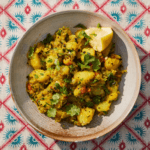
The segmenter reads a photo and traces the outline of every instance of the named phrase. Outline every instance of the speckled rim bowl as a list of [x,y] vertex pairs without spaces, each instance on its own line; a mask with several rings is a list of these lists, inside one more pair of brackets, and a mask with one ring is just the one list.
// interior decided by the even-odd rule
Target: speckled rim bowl
[[[35,129],[41,133],[45,135],[54,139],[65,141],[83,141],[93,139],[104,135],[112,130],[120,124],[130,112],[137,98],[139,91],[141,79],[141,71],[139,58],[133,43],[131,41],[127,34],[123,31],[119,25],[105,17],[99,14],[94,13],[85,11],[77,10],[70,10],[52,14],[42,19],[33,25],[23,36],[18,43],[14,52],[13,55],[10,66],[10,72],[9,76],[11,93],[17,108],[20,113],[25,120],[30,125]],[[120,94],[118,100],[112,104],[111,108],[107,116],[101,116],[95,115],[93,119],[90,124],[84,127],[78,127],[64,121],[62,123],[58,123],[53,119],[49,118],[44,114],[40,114],[36,106],[30,99],[26,91],[26,76],[32,71],[31,67],[27,65],[27,58],[26,56],[30,46],[32,46],[36,43],[44,39],[48,33],[54,34],[54,33],[59,27],[66,26],[70,28],[73,33],[77,30],[73,27],[79,23],[81,23],[88,27],[96,27],[98,22],[103,26],[113,27],[112,28],[114,32],[114,36],[113,40],[116,44],[116,53],[122,55],[123,65],[123,69],[127,69],[128,73],[124,74],[119,86]]]

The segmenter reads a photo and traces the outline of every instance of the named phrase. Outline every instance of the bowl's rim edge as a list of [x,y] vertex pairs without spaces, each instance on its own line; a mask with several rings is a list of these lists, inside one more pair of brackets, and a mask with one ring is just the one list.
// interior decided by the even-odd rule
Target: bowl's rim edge
[[[43,18],[38,21],[25,32],[22,37],[21,36],[16,46],[13,54],[12,57],[9,68],[9,75],[8,77],[11,94],[13,100],[16,106],[19,111],[19,112],[25,121],[33,128],[39,132],[47,136],[56,140],[71,142],[85,141],[97,138],[106,134],[111,131],[116,127],[120,125],[127,116],[131,110],[135,103],[139,93],[141,80],[141,67],[139,57],[135,47],[133,43],[125,31],[115,22],[114,22],[106,17],[100,14],[96,14],[96,13],[90,11],[80,10],[65,10],[67,11],[62,11],[55,13],[54,13]],[[127,112],[122,115],[124,116],[119,117],[115,122],[106,129],[103,129],[103,130],[93,134],[77,137],[69,137],[58,135],[51,132],[51,134],[47,134],[47,133],[42,131],[36,127],[31,123],[30,122],[24,115],[20,109],[18,105],[16,100],[15,99],[12,88],[11,80],[12,64],[15,54],[17,48],[22,38],[35,26],[41,22],[45,20],[50,17],[50,18],[56,16],[54,15],[59,15],[68,13],[70,12],[76,12],[80,13],[91,14],[98,17],[102,17],[106,19],[107,21],[111,21],[111,22],[116,24],[118,29],[119,28],[122,31],[131,45],[132,46],[134,55],[135,55],[137,68],[138,80],[136,83],[137,90],[136,88],[135,92],[134,97],[133,96],[132,102],[130,105],[130,109],[128,106],[128,110],[124,111]]]

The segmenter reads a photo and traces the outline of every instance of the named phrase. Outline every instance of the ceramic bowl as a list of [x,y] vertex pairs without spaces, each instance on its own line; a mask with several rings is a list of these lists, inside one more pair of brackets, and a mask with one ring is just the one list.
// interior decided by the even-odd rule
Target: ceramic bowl
[[[19,112],[29,125],[41,133],[47,136],[58,140],[67,141],[83,141],[93,139],[104,135],[109,132],[120,124],[130,112],[137,98],[139,91],[141,79],[141,71],[139,59],[138,55],[134,46],[127,34],[123,31],[119,25],[105,17],[101,15],[90,12],[78,10],[70,10],[52,14],[42,19],[33,25],[23,36],[18,43],[15,50],[11,61],[10,68],[10,87],[13,99]],[[27,79],[26,76],[33,70],[27,63],[27,54],[29,47],[40,41],[44,39],[48,33],[54,34],[57,29],[63,26],[66,26],[70,28],[73,33],[77,30],[73,27],[80,23],[81,23],[88,27],[96,27],[98,23],[105,27],[111,27],[114,32],[113,42],[115,42],[116,46],[116,53],[122,56],[123,64],[123,69],[127,69],[127,73],[122,77],[119,88],[120,94],[118,100],[112,104],[111,108],[107,116],[101,116],[95,115],[93,119],[89,125],[82,127],[75,126],[69,123],[65,122],[59,123],[43,114],[39,113],[39,112],[36,106],[30,99],[26,91],[26,83]]]

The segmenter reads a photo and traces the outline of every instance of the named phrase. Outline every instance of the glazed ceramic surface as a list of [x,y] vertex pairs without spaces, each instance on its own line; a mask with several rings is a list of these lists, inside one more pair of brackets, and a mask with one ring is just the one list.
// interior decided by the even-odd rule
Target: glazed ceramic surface
[[[103,135],[107,133],[113,129],[122,122],[131,110],[135,102],[139,92],[141,77],[141,70],[138,56],[135,48],[129,37],[127,35],[121,28],[120,26],[108,19],[101,15],[96,14],[91,12],[70,10],[70,11],[59,12],[46,17],[39,21],[30,28],[19,41],[14,53],[12,59],[10,67],[10,85],[12,96],[17,107],[22,116],[32,127],[40,132],[45,135],[55,139],[66,141],[83,141],[92,139]],[[26,76],[33,70],[27,63],[27,54],[29,47],[40,41],[44,39],[48,33],[54,34],[57,29],[63,26],[66,26],[70,28],[73,33],[77,30],[73,27],[79,23],[81,23],[88,27],[96,27],[99,22],[103,26],[112,28],[114,32],[113,42],[116,44],[116,49],[115,53],[121,55],[123,59],[123,69],[127,69],[127,73],[123,75],[122,80],[119,87],[120,94],[118,100],[112,104],[111,108],[107,116],[101,116],[95,115],[93,119],[90,124],[84,127],[78,127],[64,121],[60,123],[55,122],[55,120],[49,118],[44,114],[40,114],[36,106],[30,99],[26,91],[26,83],[27,79]]]

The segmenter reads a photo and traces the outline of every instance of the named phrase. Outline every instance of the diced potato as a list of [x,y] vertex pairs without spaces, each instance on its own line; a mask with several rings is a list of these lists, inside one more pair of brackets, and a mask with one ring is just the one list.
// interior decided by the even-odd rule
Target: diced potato
[[35,69],[40,69],[42,67],[40,59],[37,53],[34,53],[31,59],[30,58],[30,63],[34,70]]
[[78,121],[82,127],[83,126],[84,126],[90,123],[92,119],[95,112],[95,109],[90,108],[86,107],[87,108],[82,108],[80,113],[77,117]]
[[100,103],[97,105],[95,105],[95,109],[99,112],[108,111],[110,109],[111,103],[107,100],[108,101],[104,101]]
[[40,41],[37,45],[36,50],[35,48],[35,53],[37,53],[37,54],[43,50],[44,48],[44,44],[41,42]]
[[120,66],[121,62],[119,59],[113,58],[109,58],[105,60],[105,64],[104,64],[106,69],[110,70],[114,69],[112,70],[115,70]]
[[44,82],[48,80],[49,78],[50,80],[50,75],[49,71],[39,70],[41,69],[35,69],[37,70],[33,70],[29,75],[30,80],[29,81],[30,83],[39,82]]
[[66,44],[66,48],[71,50],[75,50],[75,52],[78,48],[78,44],[75,42],[67,42]]
[[74,78],[73,76],[72,83],[75,84],[81,82],[81,84],[86,84],[90,82],[90,80],[92,80],[94,78],[95,74],[94,72],[86,71],[83,71],[75,73]]
[[49,56],[46,58],[46,67],[47,69],[51,67],[54,63],[55,61],[58,57],[56,54],[53,54]]

